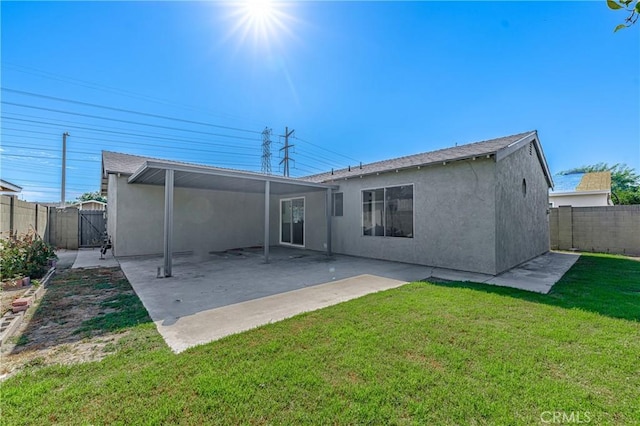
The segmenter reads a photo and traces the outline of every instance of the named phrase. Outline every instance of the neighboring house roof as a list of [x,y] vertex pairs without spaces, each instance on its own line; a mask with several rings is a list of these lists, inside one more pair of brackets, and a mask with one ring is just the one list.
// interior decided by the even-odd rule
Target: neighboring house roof
[[585,174],[577,188],[578,191],[611,191],[611,174],[608,170],[603,172],[593,172]]
[[0,192],[15,193],[19,193],[22,191],[22,187],[19,186],[4,180],[0,179]]
[[324,182],[385,172],[468,159],[479,157],[495,155],[498,160],[506,156],[524,144],[531,142],[535,143],[537,154],[547,179],[550,188],[554,185],[538,139],[536,130],[509,136],[442,149],[403,157],[366,164],[361,166],[357,165],[352,167],[309,176],[303,178],[313,182]]
[[566,174],[558,174],[553,177],[555,183],[555,187],[550,193],[551,196],[562,194],[575,193],[584,193],[605,192],[610,193],[611,189],[611,174],[608,170],[603,172],[592,172],[586,173],[582,172]]

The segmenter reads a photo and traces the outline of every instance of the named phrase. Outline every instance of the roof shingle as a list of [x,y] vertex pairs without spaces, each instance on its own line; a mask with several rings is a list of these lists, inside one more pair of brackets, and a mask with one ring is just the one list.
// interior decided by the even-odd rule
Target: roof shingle
[[356,166],[339,170],[308,176],[303,179],[315,182],[323,182],[350,177],[382,172],[410,167],[420,166],[444,162],[459,160],[493,154],[530,135],[535,134],[535,131],[530,131],[509,136],[462,145],[433,151],[376,162],[360,166]]
[[611,191],[611,172],[607,171],[602,172],[590,172],[585,174],[582,178],[579,184],[576,189],[578,191]]

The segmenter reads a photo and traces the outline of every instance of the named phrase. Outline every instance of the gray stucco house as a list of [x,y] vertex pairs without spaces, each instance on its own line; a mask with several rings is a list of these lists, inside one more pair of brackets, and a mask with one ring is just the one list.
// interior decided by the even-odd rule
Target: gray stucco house
[[548,190],[554,186],[536,131],[333,171],[298,179],[155,159],[105,151],[102,156],[102,192],[108,196],[108,229],[116,256],[165,254],[165,275],[171,275],[171,254],[179,252],[205,253],[243,247],[262,246],[268,262],[269,246],[280,245],[433,266],[495,275],[549,251]]

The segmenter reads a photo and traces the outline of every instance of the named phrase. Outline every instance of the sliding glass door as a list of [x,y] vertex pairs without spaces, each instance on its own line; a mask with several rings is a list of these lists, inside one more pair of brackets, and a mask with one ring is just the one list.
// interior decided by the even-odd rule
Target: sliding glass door
[[280,215],[281,219],[280,224],[280,243],[300,246],[304,246],[304,198],[294,198],[290,199],[282,199],[280,202]]

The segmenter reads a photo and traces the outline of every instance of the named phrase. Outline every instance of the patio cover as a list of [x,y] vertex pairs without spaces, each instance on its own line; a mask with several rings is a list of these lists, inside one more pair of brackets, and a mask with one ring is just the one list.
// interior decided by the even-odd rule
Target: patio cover
[[180,163],[148,160],[133,173],[128,179],[128,183],[135,184],[163,185],[165,189],[164,212],[164,276],[169,278],[172,274],[173,221],[173,197],[174,187],[205,189],[237,192],[264,193],[265,206],[264,223],[264,259],[267,264],[269,260],[269,198],[271,194],[285,195],[302,192],[321,191],[326,191],[327,254],[331,255],[331,192],[339,187],[334,185],[304,181],[296,179],[256,173]]

